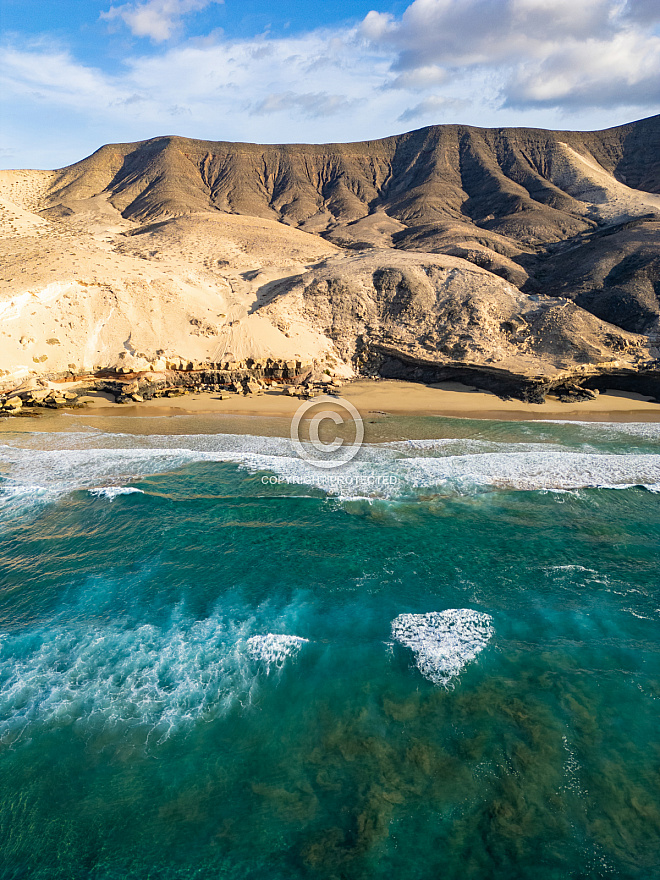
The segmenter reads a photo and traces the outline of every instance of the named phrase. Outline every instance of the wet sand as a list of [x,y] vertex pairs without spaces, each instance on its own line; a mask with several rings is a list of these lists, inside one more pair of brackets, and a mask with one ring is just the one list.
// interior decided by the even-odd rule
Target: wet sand
[[[347,413],[343,400],[355,406],[362,419],[365,443],[374,443],[462,435],[471,420],[517,421],[660,422],[660,405],[641,395],[614,391],[599,395],[595,400],[576,403],[563,403],[555,399],[539,405],[515,400],[504,401],[492,394],[454,383],[444,383],[432,386],[396,381],[361,380],[344,385],[332,402],[324,402],[323,408],[312,405],[302,423],[302,437],[308,437],[310,418],[324,411],[335,409],[341,418],[336,430],[327,426],[322,430],[351,440],[356,436],[352,418]],[[293,417],[301,406],[318,400],[305,401],[283,394],[279,389],[256,396],[230,395],[222,401],[216,393],[196,393],[174,398],[162,398],[131,404],[116,404],[110,395],[97,393],[88,397],[85,408],[37,409],[17,417],[0,418],[0,434],[11,432],[100,430],[112,433],[150,434],[211,434],[220,433],[291,437]],[[443,419],[467,420],[464,428]]]

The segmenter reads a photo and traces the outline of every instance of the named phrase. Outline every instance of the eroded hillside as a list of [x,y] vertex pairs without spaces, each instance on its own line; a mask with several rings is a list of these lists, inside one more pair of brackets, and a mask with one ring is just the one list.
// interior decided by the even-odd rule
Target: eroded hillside
[[354,144],[262,146],[163,137],[135,144],[108,145],[74,166],[51,172],[1,172],[0,366],[7,382],[45,373],[92,371],[121,364],[144,370],[177,356],[202,363],[260,357],[313,359],[345,376],[357,370],[430,378],[468,369],[475,383],[516,393],[516,380],[583,383],[599,375],[644,376],[644,389],[655,381],[660,312],[660,116],[625,126],[592,133],[437,126],[378,141]]

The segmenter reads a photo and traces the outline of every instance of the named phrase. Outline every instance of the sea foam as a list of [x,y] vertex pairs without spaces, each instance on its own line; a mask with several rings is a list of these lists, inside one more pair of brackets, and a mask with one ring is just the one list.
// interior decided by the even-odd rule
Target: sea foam
[[656,454],[624,454],[575,452],[568,450],[545,449],[540,443],[537,451],[518,451],[513,443],[509,453],[484,453],[432,458],[409,458],[401,461],[401,466],[410,484],[420,487],[444,484],[448,488],[507,488],[526,491],[556,489],[571,490],[587,488],[627,488],[638,486],[654,489],[660,488],[660,456]]
[[89,494],[95,497],[105,498],[111,501],[115,500],[118,496],[136,494],[145,494],[143,490],[133,487],[123,487],[112,486],[108,487],[98,487],[89,490]]
[[308,642],[308,639],[292,635],[268,633],[264,635],[256,635],[248,638],[247,643],[248,654],[253,660],[265,663],[267,674],[273,666],[281,670],[288,657],[293,659],[298,653],[302,645]]
[[177,613],[163,627],[148,623],[137,626],[93,626],[52,623],[35,631],[0,634],[0,743],[29,738],[32,725],[84,725],[88,729],[139,728],[156,741],[201,720],[219,716],[236,704],[249,705],[258,676],[251,667],[245,648],[245,625],[235,624],[216,614],[202,620],[194,620]]
[[[143,728],[158,740],[199,721],[219,716],[236,704],[249,705],[260,676],[284,665],[288,658],[293,658],[308,640],[299,636],[269,633],[249,635],[251,624],[235,622],[216,612],[204,619],[195,620],[177,609],[163,626],[147,623],[138,626],[67,624],[55,621],[36,630],[0,633],[0,744],[28,737],[32,726],[81,724],[98,730],[112,727]],[[249,661],[259,661],[259,668]]]
[[392,637],[398,642],[413,651],[417,667],[424,677],[437,685],[448,686],[461,670],[481,652],[493,635],[492,619],[490,615],[470,609],[449,609],[444,611],[421,614],[403,614],[394,619],[391,626]]
[[23,505],[40,504],[77,489],[85,489],[109,499],[118,495],[118,489],[140,477],[172,472],[186,465],[203,462],[229,462],[252,473],[272,473],[283,483],[309,486],[342,498],[411,498],[428,489],[439,495],[463,494],[501,488],[528,491],[643,486],[653,491],[660,489],[660,455],[649,452],[618,452],[544,442],[496,442],[484,440],[450,439],[407,441],[364,446],[354,461],[328,473],[299,458],[289,438],[223,434],[175,435],[137,435],[97,432],[59,433],[4,438],[8,441],[0,447],[0,461],[5,501],[22,494]]

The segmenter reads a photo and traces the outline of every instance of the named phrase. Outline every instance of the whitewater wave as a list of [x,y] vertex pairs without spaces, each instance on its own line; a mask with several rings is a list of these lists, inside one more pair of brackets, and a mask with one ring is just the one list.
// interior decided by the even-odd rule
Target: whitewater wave
[[20,437],[21,444],[0,446],[0,464],[4,477],[0,503],[16,498],[42,500],[81,488],[111,500],[121,492],[130,480],[171,471],[199,462],[229,462],[252,473],[272,474],[289,485],[306,485],[346,499],[415,497],[421,491],[434,490],[441,495],[462,494],[490,489],[541,490],[575,490],[587,488],[626,488],[640,485],[652,491],[660,491],[660,455],[640,452],[632,453],[576,450],[545,442],[506,443],[466,439],[415,440],[363,446],[354,462],[329,472],[317,468],[298,457],[290,438],[227,434],[203,435],[142,435],[61,432]]
[[[73,725],[80,723],[101,729],[110,727],[147,728],[158,740],[201,719],[216,717],[238,703],[245,707],[250,703],[260,674],[274,667],[281,669],[287,660],[294,657],[307,640],[296,636],[275,634],[247,636],[247,624],[239,625],[215,615],[203,620],[191,620],[177,614],[165,628],[149,624],[136,627],[74,627],[55,624],[30,633],[0,635],[0,742],[8,743],[29,735],[31,724]],[[251,660],[261,661],[256,669]]]
[[37,497],[47,498],[51,493],[47,487],[32,485],[3,485],[0,489],[0,506],[5,505],[10,505],[25,499]]
[[402,459],[401,464],[411,485],[422,487],[442,485],[507,488],[521,490],[571,490],[587,488],[626,488],[641,486],[654,490],[660,489],[660,456],[655,454],[633,454],[589,453],[541,449],[533,452],[486,453],[433,458]]
[[[87,730],[102,731],[113,728],[142,730],[141,740],[161,742],[176,731],[185,730],[200,721],[210,721],[238,705],[245,707],[252,702],[260,676],[280,669],[294,659],[309,640],[295,635],[271,632],[248,635],[251,623],[236,623],[217,613],[203,620],[192,620],[176,610],[167,625],[111,626],[61,624],[56,621],[28,631],[0,634],[0,743],[9,744],[28,739],[34,724],[52,726],[84,725]],[[426,614],[402,614],[392,622],[392,638],[413,651],[419,670],[432,682],[445,686],[481,651],[493,633],[490,615],[467,609],[454,609]]]
[[95,497],[105,498],[111,501],[118,497],[123,495],[140,494],[145,494],[143,490],[133,487],[123,487],[112,486],[108,487],[98,487],[89,490],[89,494]]
[[283,667],[287,659],[295,657],[304,643],[308,643],[308,639],[292,635],[267,633],[269,634],[251,636],[247,641],[247,648],[249,656],[254,660],[263,663],[268,674],[273,666],[279,670]]
[[493,636],[492,616],[470,609],[449,609],[444,611],[421,614],[403,614],[394,619],[391,626],[392,637],[403,646],[411,649],[415,657],[416,665],[423,676],[435,684],[447,687],[469,662],[475,659]]

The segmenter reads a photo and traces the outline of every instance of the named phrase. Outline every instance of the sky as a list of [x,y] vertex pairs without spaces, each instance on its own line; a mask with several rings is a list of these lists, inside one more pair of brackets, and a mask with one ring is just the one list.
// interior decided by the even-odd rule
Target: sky
[[203,139],[267,143],[363,141],[440,123],[589,130],[610,127],[660,112],[660,0],[317,0],[127,0],[0,0],[0,168],[59,168],[79,160],[106,143],[135,141],[171,134]]

